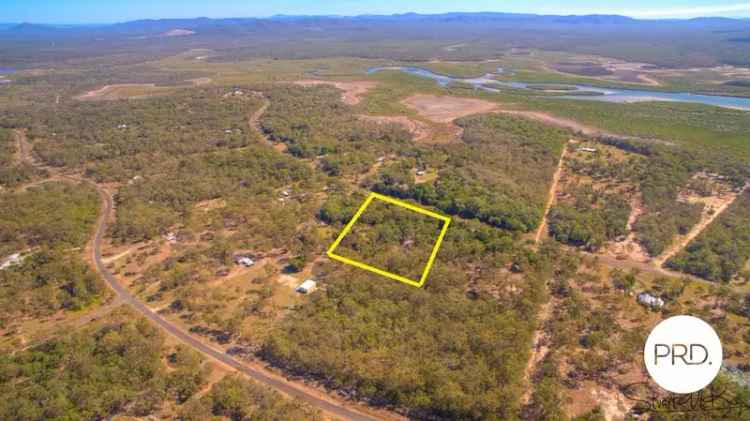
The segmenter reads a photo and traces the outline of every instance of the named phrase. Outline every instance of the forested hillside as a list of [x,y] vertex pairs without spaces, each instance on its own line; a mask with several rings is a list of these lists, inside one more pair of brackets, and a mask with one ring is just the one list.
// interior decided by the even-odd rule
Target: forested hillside
[[0,257],[19,252],[23,261],[0,271],[0,329],[7,328],[11,323],[33,317],[38,318],[49,316],[60,310],[78,310],[92,303],[103,291],[103,284],[79,258],[69,252],[84,246],[90,236],[98,213],[99,197],[93,189],[85,184],[77,185],[62,182],[44,184],[19,193],[0,193]]
[[7,420],[96,419],[124,416],[137,417],[178,418],[189,420],[203,420],[216,416],[238,419],[244,418],[290,420],[317,419],[316,413],[309,408],[289,401],[278,394],[245,379],[237,377],[227,377],[212,386],[206,395],[200,397],[201,390],[209,386],[208,382],[212,369],[197,353],[183,346],[174,346],[167,343],[162,333],[145,319],[138,318],[128,311],[122,311],[110,316],[108,320],[15,354],[0,355],[0,395],[4,397],[0,404],[0,418]]
[[383,169],[372,183],[372,190],[404,198],[411,198],[426,205],[434,206],[446,213],[470,219],[477,219],[495,227],[524,232],[533,231],[541,219],[550,181],[564,144],[569,136],[567,132],[549,127],[526,119],[501,115],[483,115],[459,120],[458,124],[464,129],[461,142],[436,147],[432,153],[443,159],[438,165],[438,176],[435,181],[419,184],[393,176]]
[[262,129],[273,141],[286,143],[289,153],[296,157],[310,159],[318,157],[321,169],[331,176],[349,176],[366,172],[378,158],[397,149],[407,150],[411,147],[406,143],[411,137],[408,131],[398,125],[381,125],[365,122],[357,117],[353,108],[340,101],[340,91],[332,87],[326,86],[306,88],[289,85],[270,88],[265,92],[271,104],[261,121]]
[[[545,299],[543,286],[549,262],[545,258],[532,263],[518,262],[526,269],[518,290],[499,298],[486,293],[495,285],[499,262],[510,259],[509,244],[479,224],[459,222],[451,227],[425,289],[409,288],[398,282],[340,265],[329,264],[319,269],[318,278],[325,280],[326,289],[289,316],[264,344],[260,355],[294,373],[312,377],[376,404],[388,404],[406,408],[417,418],[434,416],[451,419],[509,419],[518,411],[523,387],[522,379],[538,305]],[[482,266],[487,273],[474,280],[476,291],[467,295],[465,269],[470,266]],[[379,256],[376,251],[365,259]]]

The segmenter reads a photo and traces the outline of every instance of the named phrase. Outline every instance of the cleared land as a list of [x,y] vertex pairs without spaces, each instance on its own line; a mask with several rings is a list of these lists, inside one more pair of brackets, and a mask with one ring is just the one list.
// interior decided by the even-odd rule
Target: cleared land
[[[542,220],[535,235],[535,243],[538,244],[547,228],[547,218],[555,200],[559,182],[563,172],[565,159],[568,149],[567,145],[563,149],[556,169],[553,177],[544,211]],[[573,143],[571,139],[568,144],[569,145]]]
[[449,123],[459,118],[475,114],[490,112],[497,108],[497,104],[491,102],[478,99],[433,95],[426,94],[417,94],[403,100],[401,103],[416,111],[422,116],[432,121],[439,123]]
[[691,203],[702,203],[705,205],[702,212],[700,221],[695,225],[691,229],[686,235],[678,237],[666,251],[661,255],[654,259],[654,263],[659,266],[663,264],[682,250],[693,240],[716,220],[737,198],[742,193],[732,192],[724,192],[719,194],[703,197],[692,195],[682,198]]
[[156,85],[152,83],[145,84],[119,84],[107,85],[97,89],[89,91],[73,98],[83,101],[108,100],[114,100],[124,98],[140,97],[145,96],[151,91],[156,89]]
[[337,82],[318,80],[303,80],[294,82],[295,84],[306,87],[321,85],[331,85],[342,91],[342,101],[349,105],[355,105],[359,103],[363,95],[377,86],[377,82],[367,81]]

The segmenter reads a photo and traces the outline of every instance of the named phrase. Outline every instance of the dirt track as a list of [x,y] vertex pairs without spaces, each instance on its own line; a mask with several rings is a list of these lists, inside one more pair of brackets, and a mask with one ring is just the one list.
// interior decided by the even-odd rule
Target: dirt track
[[16,160],[18,164],[32,164],[31,150],[26,134],[23,130],[14,130],[14,134],[16,141]]
[[[101,210],[92,239],[87,247],[89,256],[96,270],[115,294],[115,298],[105,305],[76,320],[69,328],[76,328],[105,315],[114,308],[124,303],[128,305],[155,324],[180,341],[209,358],[279,391],[287,395],[304,401],[336,419],[351,420],[404,419],[393,412],[368,408],[357,404],[336,400],[321,391],[298,382],[290,381],[268,370],[256,363],[246,363],[227,355],[223,350],[214,348],[189,334],[156,313],[130,293],[107,268],[102,256],[102,245],[104,236],[113,211],[113,202],[111,194],[98,184],[79,177],[58,174],[50,178],[32,183],[23,187],[57,181],[89,182],[97,191],[101,199]],[[258,118],[266,110],[262,107],[256,114]],[[16,138],[18,142],[25,143],[25,138]],[[29,155],[28,148],[21,156]],[[16,130],[17,136],[26,134]],[[42,166],[39,164],[31,161],[33,165]]]
[[565,159],[567,155],[568,146],[571,142],[570,140],[563,148],[556,170],[553,176],[551,185],[548,194],[548,196],[541,222],[536,232],[534,242],[538,244],[547,226],[547,218],[555,199],[559,182],[563,171]]
[[730,200],[725,200],[709,214],[705,209],[703,217],[701,221],[691,228],[690,232],[671,245],[664,253],[653,260],[655,265],[660,266],[682,250],[693,240],[699,235],[719,217],[744,191],[747,187],[747,186],[738,194],[733,194],[730,196]]
[[113,208],[113,202],[110,194],[99,185],[90,183],[95,186],[100,195],[102,202],[102,211],[95,230],[92,249],[91,253],[96,269],[121,301],[130,306],[152,322],[180,341],[213,360],[238,371],[253,379],[273,388],[287,395],[304,401],[335,417],[347,420],[372,420],[386,418],[400,418],[396,416],[379,412],[377,417],[365,414],[361,409],[354,409],[352,405],[336,401],[326,396],[321,392],[301,384],[287,380],[261,367],[244,363],[226,354],[223,350],[217,349],[192,336],[159,315],[140,301],[127,290],[106,267],[103,261],[101,248],[108,221]]

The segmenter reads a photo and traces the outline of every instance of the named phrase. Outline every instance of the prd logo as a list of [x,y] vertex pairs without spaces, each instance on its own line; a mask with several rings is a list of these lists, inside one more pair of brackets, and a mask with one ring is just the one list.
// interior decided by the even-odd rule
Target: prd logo
[[723,352],[720,340],[713,328],[701,319],[691,316],[680,315],[669,318],[659,323],[651,332],[646,342],[644,350],[644,358],[646,367],[650,375],[659,386],[673,393],[684,394],[696,392],[709,385],[717,375],[721,367],[723,356]]

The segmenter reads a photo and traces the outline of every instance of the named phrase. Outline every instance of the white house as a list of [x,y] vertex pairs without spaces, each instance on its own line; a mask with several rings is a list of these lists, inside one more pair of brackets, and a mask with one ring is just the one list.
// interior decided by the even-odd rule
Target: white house
[[661,308],[665,303],[661,298],[657,297],[645,292],[641,292],[637,297],[638,302],[646,306],[654,308]]
[[236,264],[241,265],[246,267],[250,267],[254,265],[254,260],[249,257],[245,256],[237,256],[235,259]]
[[307,279],[295,289],[295,291],[303,294],[307,294],[311,293],[315,291],[317,287],[317,282],[311,279]]
[[6,269],[10,267],[21,263],[23,259],[20,253],[15,253],[5,258],[0,261],[0,270],[2,270]]

